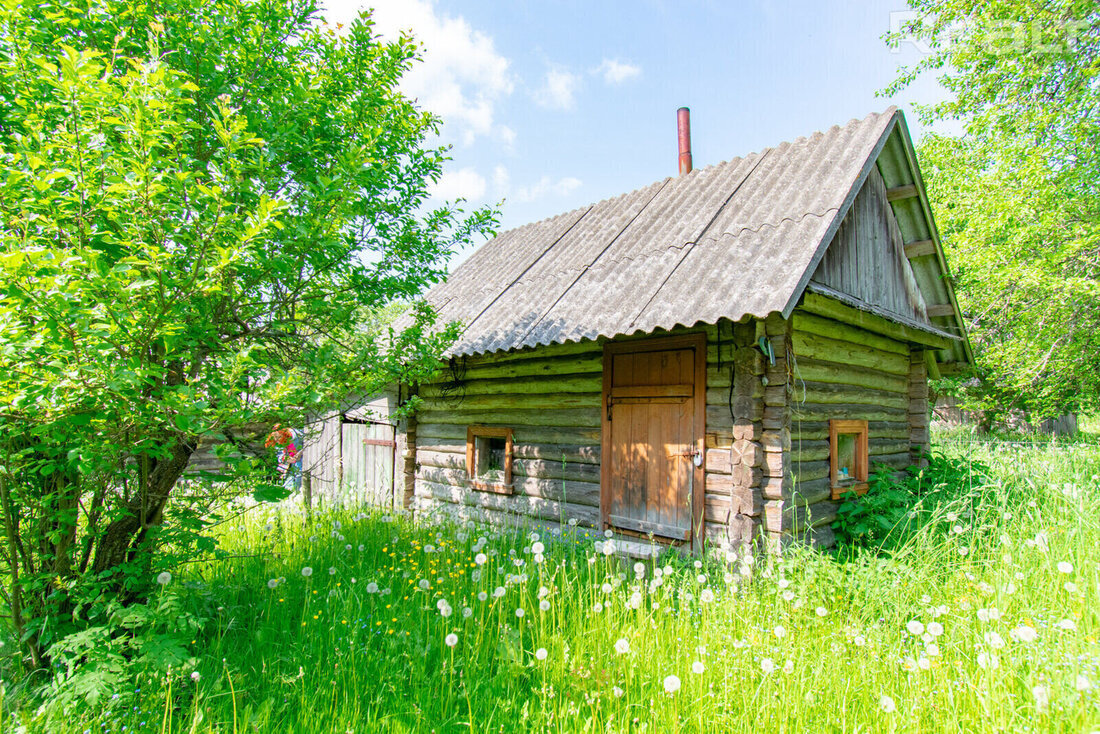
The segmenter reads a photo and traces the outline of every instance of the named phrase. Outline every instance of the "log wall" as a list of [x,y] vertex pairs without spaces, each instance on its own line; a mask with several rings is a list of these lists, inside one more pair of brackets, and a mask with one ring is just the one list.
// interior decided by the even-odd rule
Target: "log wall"
[[[789,368],[792,377],[791,406],[791,475],[793,480],[789,497],[784,498],[782,533],[808,537],[813,543],[826,547],[834,542],[831,524],[835,519],[839,502],[830,501],[829,419],[867,420],[871,470],[880,463],[899,470],[911,464],[916,453],[927,445],[927,385],[923,352],[908,343],[799,309],[792,314],[790,328],[792,351]],[[925,414],[921,430],[919,412],[923,409]],[[923,392],[923,408],[918,397]]]
[[[418,511],[439,512],[510,524],[527,517],[552,526],[573,521],[579,526],[597,528],[600,522],[601,406],[603,342],[586,341],[455,360],[434,382],[418,386],[423,403],[404,436],[407,504]],[[762,519],[763,436],[764,365],[759,351],[751,347],[757,331],[754,323],[725,323],[652,335],[665,336],[704,330],[708,336],[707,361],[705,488],[704,501],[705,535],[709,543],[748,541],[755,535]],[[513,428],[513,495],[504,495],[469,489],[466,468],[466,430],[470,424]]]

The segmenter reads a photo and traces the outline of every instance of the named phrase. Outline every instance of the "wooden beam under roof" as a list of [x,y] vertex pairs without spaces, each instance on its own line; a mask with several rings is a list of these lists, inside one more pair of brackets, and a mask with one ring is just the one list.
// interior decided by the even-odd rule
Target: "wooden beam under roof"
[[951,316],[955,314],[954,307],[950,304],[933,304],[927,306],[926,310],[928,317],[936,317]]
[[930,239],[926,239],[908,243],[904,245],[904,249],[907,259],[914,259],[918,257],[935,254],[936,249],[934,241]]
[[916,184],[909,184],[887,189],[887,198],[888,202],[892,202],[903,199],[913,198],[919,196],[919,191]]

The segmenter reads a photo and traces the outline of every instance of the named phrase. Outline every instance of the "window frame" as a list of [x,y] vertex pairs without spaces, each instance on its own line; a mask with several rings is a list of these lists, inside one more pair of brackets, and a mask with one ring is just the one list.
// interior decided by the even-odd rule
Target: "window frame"
[[[508,427],[468,426],[467,433],[466,460],[467,482],[471,489],[509,495],[513,494],[513,429]],[[479,438],[505,438],[504,471],[504,482],[493,482],[482,479],[477,476],[477,442]]]
[[[831,499],[835,500],[842,499],[844,495],[853,493],[857,496],[867,493],[869,486],[869,444],[868,421],[849,419],[829,419],[829,471]],[[856,442],[854,475],[847,483],[841,484],[838,474],[838,437],[843,434],[856,434]]]

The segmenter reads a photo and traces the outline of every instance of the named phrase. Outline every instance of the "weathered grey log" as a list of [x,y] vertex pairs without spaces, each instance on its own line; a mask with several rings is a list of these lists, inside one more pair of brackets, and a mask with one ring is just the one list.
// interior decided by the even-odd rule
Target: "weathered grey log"
[[739,419],[734,421],[731,434],[734,440],[743,440],[758,441],[763,431],[763,427],[761,422],[748,419]]
[[547,409],[534,411],[524,410],[475,411],[457,410],[422,410],[416,414],[424,423],[492,425],[509,427],[552,426],[558,427],[565,426],[600,429],[602,410],[598,408],[576,408],[563,410]]
[[744,439],[736,439],[729,451],[729,456],[731,465],[742,465],[751,467],[755,467],[759,465],[761,460],[762,450],[756,441]]
[[855,404],[808,404],[797,403],[792,406],[792,424],[801,421],[818,421],[824,419],[855,419],[873,421],[888,421],[897,422],[908,421],[908,408],[895,408],[871,405]]
[[548,395],[578,393],[600,393],[602,386],[602,377],[598,372],[579,375],[538,375],[517,379],[513,378],[499,379],[465,379],[460,386],[445,390],[442,384],[430,384],[422,386],[420,395],[426,400],[429,398],[455,402],[464,397],[488,395]]
[[536,517],[542,517],[554,519],[583,518],[594,525],[598,520],[599,509],[594,507],[545,499],[522,494],[505,495],[478,491],[470,491],[466,488],[437,483],[424,479],[418,479],[416,483],[416,491],[418,495],[456,504],[463,504]]
[[911,400],[905,392],[894,392],[837,384],[814,382],[799,382],[794,386],[793,404],[796,406],[803,403],[828,405],[837,404],[865,404],[908,409]]
[[732,467],[731,477],[735,486],[746,487],[752,487],[760,485],[764,475],[764,470],[759,467],[748,466],[740,463],[739,465]]
[[876,351],[851,343],[802,332],[795,332],[792,336],[794,351],[798,358],[806,357],[818,360],[852,364],[857,366],[874,369],[891,374],[908,376],[909,357],[888,352]]
[[[804,441],[827,438],[829,434],[827,420],[819,419],[829,417],[826,413],[816,419],[796,421],[792,424],[792,442],[796,447],[799,440]],[[910,429],[907,421],[896,420],[891,422],[881,421],[869,421],[869,436],[873,438],[884,438],[889,439],[908,438]]]
[[879,350],[896,353],[908,357],[910,349],[908,344],[855,326],[804,311],[796,310],[792,317],[792,326],[795,332],[814,334]]
[[796,391],[800,381],[851,385],[858,388],[867,388],[899,393],[905,393],[908,388],[908,381],[906,377],[881,371],[876,369],[843,364],[799,356],[795,365],[795,383]]
[[731,453],[730,449],[711,448],[706,450],[705,457],[705,471],[708,473],[716,473],[729,474],[731,467]]

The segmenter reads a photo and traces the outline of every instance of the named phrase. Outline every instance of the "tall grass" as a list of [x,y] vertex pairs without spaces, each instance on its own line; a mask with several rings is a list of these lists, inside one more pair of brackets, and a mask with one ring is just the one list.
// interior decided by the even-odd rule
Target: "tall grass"
[[1095,600],[1100,599],[1100,448],[1087,444],[1027,446],[955,440],[941,443],[943,453],[977,463],[945,488],[933,488],[896,531],[906,536],[892,553],[861,552],[843,557],[792,547],[781,557],[719,551],[699,563],[674,557],[639,565],[603,551],[602,539],[579,528],[560,538],[537,528],[509,531],[346,512],[305,515],[258,510],[218,534],[227,558],[178,569],[155,603],[202,623],[187,643],[194,659],[168,675],[141,673],[97,706],[79,706],[65,714],[17,703],[5,724],[54,731],[336,732],[353,731],[830,731],[1090,731],[1100,728],[1100,621]]

